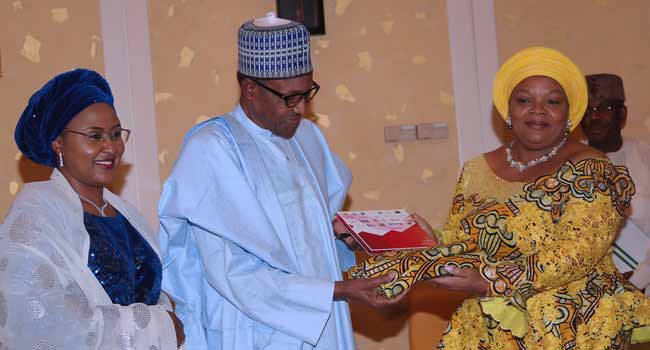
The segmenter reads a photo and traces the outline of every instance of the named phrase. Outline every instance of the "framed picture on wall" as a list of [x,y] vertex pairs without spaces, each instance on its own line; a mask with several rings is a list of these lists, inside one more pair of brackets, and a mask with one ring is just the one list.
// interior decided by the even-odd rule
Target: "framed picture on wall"
[[325,34],[325,30],[324,7],[323,0],[276,0],[276,2],[278,17],[287,19],[303,23],[309,30],[311,35],[321,35]]

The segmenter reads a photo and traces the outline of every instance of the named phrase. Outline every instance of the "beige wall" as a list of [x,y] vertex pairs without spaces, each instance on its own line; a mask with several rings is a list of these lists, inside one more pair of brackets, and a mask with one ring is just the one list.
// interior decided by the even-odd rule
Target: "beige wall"
[[[451,191],[459,168],[445,0],[408,0],[397,2],[386,0],[326,0],[327,35],[312,38],[315,79],[323,87],[312,108],[331,145],[350,167],[355,177],[351,191],[349,209],[405,207],[423,214],[435,225],[441,224],[448,207]],[[185,132],[198,121],[232,110],[237,99],[236,70],[236,29],[245,19],[262,15],[276,6],[274,0],[205,1],[189,0],[149,0],[152,57],[156,104],[161,182],[168,176]],[[495,0],[498,51],[502,61],[523,47],[542,44],[559,49],[574,59],[585,73],[614,72],[624,77],[630,116],[625,135],[650,140],[650,92],[647,87],[649,79],[650,35],[646,28],[650,20],[650,3],[643,0],[610,1],[604,0],[547,1]],[[0,134],[0,217],[4,215],[24,180],[42,179],[48,172],[20,158],[13,141],[13,130],[17,119],[31,93],[56,73],[81,66],[104,72],[98,0],[58,0],[55,4],[38,0],[5,1],[0,9],[0,23],[7,23],[8,30],[0,33],[0,45],[3,76],[0,80],[0,99],[3,109]],[[405,349],[409,347],[416,350],[434,348],[447,318],[463,296],[443,292],[424,285],[417,288],[401,308],[380,313],[357,305],[353,306],[353,321],[360,349]],[[451,137],[447,140],[389,145],[383,143],[383,126],[436,121],[449,123]],[[24,49],[27,34],[41,44],[38,50]]]
[[[445,1],[404,1],[397,5],[392,1],[325,1],[327,35],[312,37],[312,56],[315,68],[315,79],[322,88],[312,107],[318,121],[333,148],[351,168],[354,178],[350,194],[350,210],[404,207],[421,213],[437,225],[444,219],[458,171],[458,162]],[[162,179],[168,177],[184,133],[198,121],[232,110],[238,96],[236,81],[236,30],[244,20],[261,16],[275,7],[275,1],[246,0],[226,7],[223,3],[162,0],[150,2],[150,12],[154,81],[157,98],[156,106]],[[407,314],[398,310],[381,313],[354,305],[353,318],[360,349],[408,348]],[[383,128],[387,125],[435,122],[449,123],[451,137],[446,140],[388,145],[383,143]],[[427,335],[432,338],[442,329],[442,324],[431,328]]]
[[18,119],[32,93],[52,77],[58,73],[78,67],[87,67],[103,73],[103,54],[102,50],[99,5],[98,0],[59,0],[55,2],[36,0],[23,0],[21,1],[3,1],[0,8],[0,23],[5,23],[4,30],[0,32],[0,45],[3,75],[0,79],[0,103],[3,115],[0,119],[0,204],[0,218],[4,217],[16,193],[22,186],[24,182],[49,178],[49,168],[40,167],[21,157],[14,142],[13,133]]
[[576,0],[572,1],[554,0],[541,1],[527,0],[495,0],[499,56],[503,61],[520,49],[534,45],[544,45],[560,50],[574,60],[585,74],[598,73],[614,73],[620,75],[624,81],[628,110],[628,122],[624,132],[625,136],[643,139],[650,142],[650,97],[650,32],[647,27],[650,22],[650,2],[643,0],[612,1],[604,0]]

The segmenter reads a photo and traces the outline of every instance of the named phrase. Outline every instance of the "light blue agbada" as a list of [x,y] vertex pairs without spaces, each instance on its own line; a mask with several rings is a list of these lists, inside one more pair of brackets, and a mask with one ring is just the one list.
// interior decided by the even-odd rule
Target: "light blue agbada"
[[322,134],[312,122],[303,119],[293,139],[286,140],[260,128],[247,118],[239,105],[232,113],[200,124],[187,134],[178,159],[164,187],[159,206],[161,247],[164,267],[163,288],[177,300],[176,310],[185,327],[186,337],[185,348],[190,350],[247,349],[333,349],[346,350],[355,348],[347,302],[332,301],[334,282],[342,279],[341,270],[354,264],[354,256],[342,243],[334,240],[331,224],[335,212],[341,208],[351,180],[350,173],[340,159],[331,152]]

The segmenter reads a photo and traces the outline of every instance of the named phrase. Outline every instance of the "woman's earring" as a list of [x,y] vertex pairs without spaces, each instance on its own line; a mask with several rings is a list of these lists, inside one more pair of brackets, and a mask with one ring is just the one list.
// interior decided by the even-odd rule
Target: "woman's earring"
[[506,122],[508,129],[512,129],[512,122],[510,116],[508,116]]
[[566,135],[570,134],[572,128],[572,124],[571,120],[568,119],[567,122],[567,127],[565,131]]
[[59,167],[63,167],[64,165],[63,157],[62,152],[58,152],[59,160]]

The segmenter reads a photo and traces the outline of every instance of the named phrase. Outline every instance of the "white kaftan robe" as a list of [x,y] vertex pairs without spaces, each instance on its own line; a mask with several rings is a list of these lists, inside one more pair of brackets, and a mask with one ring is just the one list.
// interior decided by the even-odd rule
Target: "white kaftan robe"
[[185,347],[189,350],[279,349],[284,350],[325,349],[340,350],[355,349],[347,302],[332,301],[334,282],[341,279],[341,269],[354,264],[354,256],[342,243],[334,240],[331,224],[335,214],[342,206],[351,178],[348,170],[339,158],[331,152],[322,134],[312,122],[303,120],[293,138],[286,140],[275,136],[251,122],[239,106],[231,114],[202,123],[188,133],[177,161],[164,187],[159,207],[161,223],[160,236],[164,259],[163,288],[177,300],[177,313],[184,323],[187,338]]
[[635,270],[629,281],[641,289],[646,288],[646,295],[650,297],[650,146],[640,141],[632,139],[624,139],[622,147],[618,151],[606,154],[613,163],[627,166],[631,177],[635,184],[636,192],[632,199],[631,206],[632,210],[616,241],[613,258],[619,270],[624,271]]

